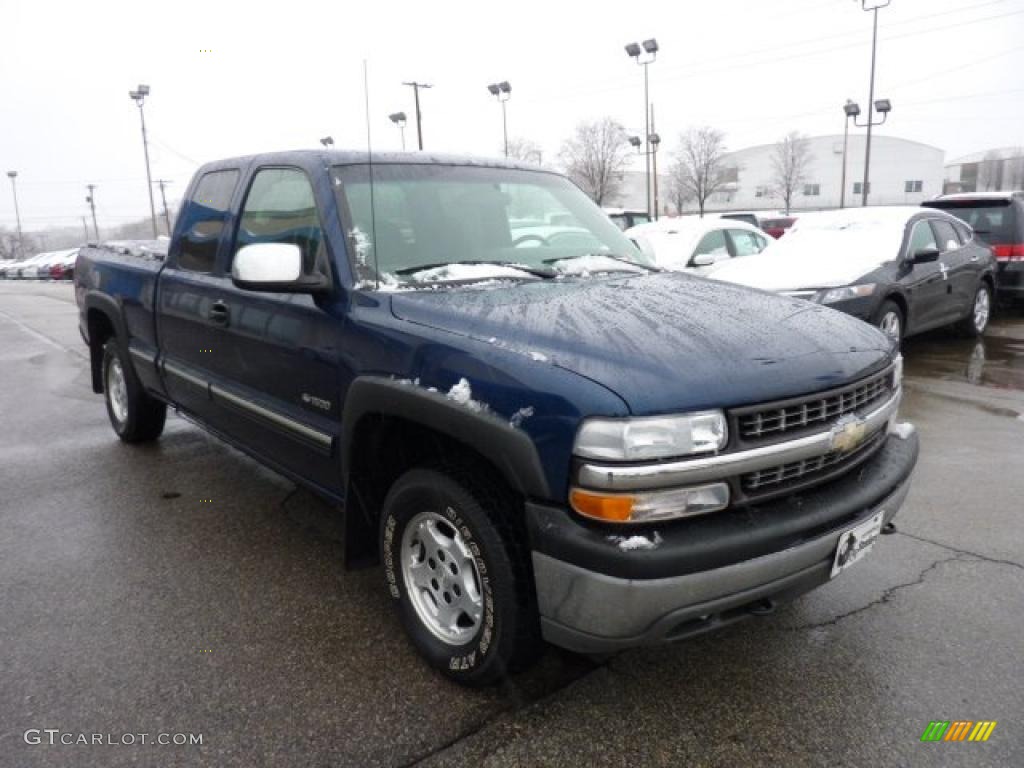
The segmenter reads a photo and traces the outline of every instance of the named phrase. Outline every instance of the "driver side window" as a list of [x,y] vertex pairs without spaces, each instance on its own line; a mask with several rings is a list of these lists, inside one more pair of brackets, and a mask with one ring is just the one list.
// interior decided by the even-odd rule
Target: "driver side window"
[[937,250],[938,248],[934,234],[929,222],[923,220],[917,222],[914,226],[911,236],[909,248],[909,255],[912,256],[919,251],[926,250]]
[[717,261],[729,257],[729,253],[724,230],[714,230],[706,234],[698,244],[693,254],[694,257],[704,255],[710,255]]

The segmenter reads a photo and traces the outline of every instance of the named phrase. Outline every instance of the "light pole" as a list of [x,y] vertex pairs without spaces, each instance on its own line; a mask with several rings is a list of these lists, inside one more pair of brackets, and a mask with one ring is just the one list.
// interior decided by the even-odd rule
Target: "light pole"
[[419,93],[420,89],[427,89],[432,88],[431,84],[417,82],[412,80],[411,82],[404,82],[402,84],[413,88],[414,92],[415,108],[417,128],[418,146],[419,150],[423,151],[422,120],[422,116],[420,106]]
[[872,108],[874,100],[874,94],[878,16],[878,10],[888,6],[892,0],[861,0],[862,10],[873,12],[873,27],[871,65],[868,106],[867,129],[864,176],[862,191],[862,205],[866,207],[868,198],[870,159],[873,121]]
[[[656,58],[659,47],[655,39],[651,38],[640,44],[634,42],[626,45],[625,48],[627,55],[634,59],[638,65],[642,65],[644,69],[644,98],[645,130],[644,141],[646,146],[650,139],[649,104],[649,86],[648,67]],[[649,156],[645,151],[645,184],[648,216],[651,217],[651,195],[650,162]]]
[[169,211],[166,199],[165,186],[173,182],[159,178],[155,183],[159,185],[166,227],[168,237],[172,235],[171,228],[171,224],[169,216]]
[[129,93],[131,99],[135,102],[139,109],[141,123],[147,178],[147,186],[151,211],[151,219],[153,235],[154,239],[158,237],[158,232],[154,201],[149,157],[148,152],[148,144],[144,116],[144,101],[146,96],[150,93],[150,89],[148,85],[140,84],[137,88]]
[[[888,113],[892,110],[891,100],[886,99],[878,99],[869,105],[869,117],[867,123],[859,123],[855,115],[854,124],[858,127],[867,127],[867,143],[865,159],[865,171],[864,180],[862,188],[862,205],[866,207],[869,187],[869,169],[871,134],[871,127],[878,125],[882,125],[886,121]],[[882,115],[882,119],[877,121],[873,121],[870,116],[872,112],[872,109]]]
[[628,142],[636,149],[638,154],[645,157],[645,162],[649,157],[654,170],[654,214],[652,218],[655,220],[658,218],[657,213],[658,203],[656,154],[661,141],[660,137],[656,132],[652,132],[648,137],[648,149],[643,149],[644,141],[638,136],[634,135],[628,137]]
[[90,205],[96,240],[99,241],[99,237],[94,198],[94,192],[96,185],[90,183],[87,187],[89,193],[86,197],[86,202]]
[[18,250],[19,254],[24,255],[23,239],[22,230],[20,219],[20,214],[17,197],[16,179],[19,172],[12,170],[6,173],[11,180],[14,204],[16,215],[18,238]]
[[396,112],[389,115],[389,119],[400,129],[402,150],[405,151],[406,147],[404,130],[407,122],[407,118],[405,112]]
[[501,105],[502,109],[503,126],[504,148],[504,154],[507,159],[508,155],[508,142],[507,125],[506,104],[510,97],[511,89],[510,85],[508,81],[502,81],[502,82],[488,85],[488,91],[497,98]]
[[860,113],[860,106],[848,98],[843,108],[845,113],[844,130],[844,137],[842,159],[841,186],[841,191],[839,209],[845,208],[845,196],[847,164],[848,131],[851,118],[856,118]]
[[324,148],[328,150],[332,148],[334,144],[334,140],[331,136],[327,136],[320,139],[319,141],[323,146]]

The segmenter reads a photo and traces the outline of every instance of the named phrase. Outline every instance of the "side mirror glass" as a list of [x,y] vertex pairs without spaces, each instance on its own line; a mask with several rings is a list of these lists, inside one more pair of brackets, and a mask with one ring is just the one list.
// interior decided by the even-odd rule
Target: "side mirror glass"
[[307,276],[302,273],[302,252],[298,245],[287,243],[258,243],[241,247],[233,258],[231,274],[233,282],[241,288],[256,291],[308,293],[319,291],[326,287],[326,280],[319,275]]
[[910,260],[914,264],[920,264],[934,262],[938,260],[940,255],[939,249],[935,248],[927,248],[925,249],[921,249],[913,253]]
[[693,257],[692,262],[693,266],[698,267],[709,266],[714,264],[716,260],[714,256],[710,254],[698,254]]

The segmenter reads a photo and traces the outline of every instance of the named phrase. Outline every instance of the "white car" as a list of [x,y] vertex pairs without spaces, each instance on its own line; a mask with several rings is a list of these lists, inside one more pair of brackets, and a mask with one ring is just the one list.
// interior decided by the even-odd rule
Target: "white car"
[[736,258],[762,253],[773,241],[771,237],[756,227],[740,221],[711,216],[703,217],[688,216],[675,218],[668,218],[630,228],[625,233],[636,245],[660,267],[675,271],[685,270],[710,275],[722,264]]

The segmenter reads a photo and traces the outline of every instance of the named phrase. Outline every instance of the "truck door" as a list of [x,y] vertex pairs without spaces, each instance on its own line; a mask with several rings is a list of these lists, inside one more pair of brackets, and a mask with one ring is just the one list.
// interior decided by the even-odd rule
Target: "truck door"
[[256,171],[242,201],[237,227],[220,275],[216,279],[216,299],[224,306],[227,319],[220,331],[223,344],[210,360],[211,390],[216,412],[215,425],[238,442],[254,450],[273,463],[299,474],[331,490],[338,490],[340,473],[336,442],[340,430],[339,375],[339,340],[343,330],[344,314],[332,315],[332,298],[307,294],[250,291],[235,286],[230,277],[230,265],[235,253],[247,244],[274,242],[299,244],[306,264],[330,257],[312,185],[306,173],[298,168],[266,167]]
[[213,360],[223,347],[219,334],[222,329],[223,309],[220,299],[220,281],[215,274],[218,252],[231,234],[225,231],[232,200],[241,175],[238,169],[209,171],[199,179],[182,208],[175,238],[168,254],[167,265],[160,275],[157,294],[157,335],[160,352],[159,364],[165,386],[173,401],[186,411],[206,422],[212,418],[212,404],[209,393],[210,369]]

